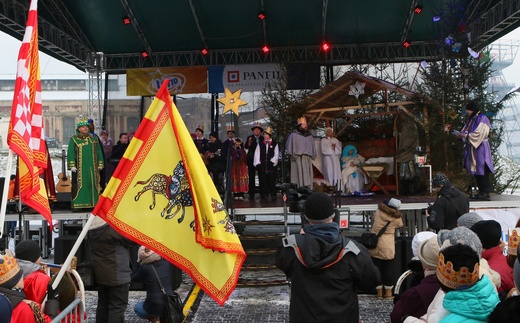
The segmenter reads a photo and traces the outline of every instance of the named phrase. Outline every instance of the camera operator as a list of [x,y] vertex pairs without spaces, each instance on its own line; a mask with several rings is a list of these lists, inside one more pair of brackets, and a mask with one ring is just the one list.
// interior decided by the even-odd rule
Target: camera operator
[[457,219],[462,215],[469,212],[469,200],[466,195],[453,185],[445,174],[439,171],[432,180],[432,185],[438,194],[436,202],[425,211],[429,227],[438,231],[442,229],[448,229],[450,230],[457,227]]

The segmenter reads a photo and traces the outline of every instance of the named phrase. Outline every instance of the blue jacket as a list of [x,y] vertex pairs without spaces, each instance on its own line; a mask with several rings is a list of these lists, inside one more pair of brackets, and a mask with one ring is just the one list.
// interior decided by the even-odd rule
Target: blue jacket
[[469,288],[460,290],[454,290],[447,293],[446,294],[443,301],[443,307],[450,312],[447,316],[442,319],[440,323],[456,323],[460,322],[469,323],[486,323],[488,317],[500,301],[498,295],[493,285],[486,275],[484,275],[476,284]]

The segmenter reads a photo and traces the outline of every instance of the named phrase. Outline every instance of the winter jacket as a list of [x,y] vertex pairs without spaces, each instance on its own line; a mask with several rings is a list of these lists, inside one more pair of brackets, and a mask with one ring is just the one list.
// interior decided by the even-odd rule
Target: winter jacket
[[107,224],[105,224],[100,227],[92,229],[88,232],[89,236],[89,241],[91,249],[91,262],[93,267],[95,280],[98,284],[108,286],[116,286],[131,283],[131,264],[129,252],[129,247],[134,243],[124,237]]
[[429,217],[427,217],[427,221],[430,228],[437,230],[446,229],[450,230],[457,227],[457,219],[462,215],[469,212],[469,200],[466,195],[457,188],[448,182],[441,187],[436,202],[428,209]]
[[443,307],[450,312],[450,313],[439,322],[443,323],[470,323],[487,322],[488,317],[495,307],[500,301],[497,293],[493,285],[485,274],[476,284],[466,289],[453,290],[446,293],[443,302]]
[[290,322],[338,322],[359,323],[359,309],[357,293],[357,288],[365,290],[372,289],[379,284],[380,278],[379,272],[373,263],[364,246],[339,234],[339,226],[335,223],[307,225],[304,235],[296,234],[283,239],[283,245],[278,248],[276,256],[276,266],[284,272],[291,280]]
[[371,232],[377,234],[389,221],[390,223],[385,232],[380,237],[376,248],[374,249],[368,250],[372,257],[383,260],[392,260],[395,256],[395,229],[403,227],[403,223],[400,211],[390,207],[383,203],[380,203],[377,210],[374,213],[372,217],[372,227]]
[[420,284],[408,290],[401,294],[399,300],[395,305],[390,315],[392,323],[401,323],[403,317],[412,316],[419,317],[426,314],[428,307],[433,300],[439,289],[440,284],[434,272],[432,274],[425,277]]
[[24,291],[26,295],[26,299],[34,301],[41,305],[47,292],[50,279],[50,277],[44,273],[39,265],[29,261],[20,259],[17,260],[23,273],[24,281]]
[[500,277],[500,286],[497,292],[507,294],[514,286],[513,269],[507,264],[507,258],[503,254],[499,246],[489,249],[483,250],[482,257],[483,259],[487,260],[490,268],[499,273]]
[[170,263],[164,259],[162,259],[152,263],[142,264],[138,266],[136,271],[132,275],[132,281],[143,281],[144,285],[146,288],[146,298],[144,302],[143,307],[148,313],[159,316],[163,313],[164,305],[164,297],[156,276],[152,268],[154,266],[165,290],[168,295],[172,295],[173,291],[172,290],[170,276]]
[[22,290],[12,289],[8,289],[0,286],[0,292],[7,297],[12,307],[11,322],[18,322],[29,323],[36,322],[35,315],[47,322],[50,322],[49,317],[45,318],[40,307],[36,302],[27,300],[25,294]]

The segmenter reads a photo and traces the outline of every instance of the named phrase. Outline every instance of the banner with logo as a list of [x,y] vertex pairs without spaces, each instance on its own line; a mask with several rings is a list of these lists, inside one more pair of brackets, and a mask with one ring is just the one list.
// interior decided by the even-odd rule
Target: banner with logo
[[168,87],[168,91],[171,95],[180,94],[208,93],[207,80],[208,70],[206,66],[197,66],[193,67],[159,68],[128,69],[126,73],[127,79],[127,96],[153,96],[156,94],[164,80],[169,80]]
[[252,65],[232,65],[212,66],[208,67],[209,83],[209,93],[223,93],[225,87],[233,92],[239,89],[243,92],[264,90],[268,84],[277,89],[276,82],[282,81],[287,82],[287,89],[291,90],[296,89],[316,89],[320,87],[320,66],[317,64],[288,64],[285,71],[282,70],[281,65],[275,64],[256,64]]

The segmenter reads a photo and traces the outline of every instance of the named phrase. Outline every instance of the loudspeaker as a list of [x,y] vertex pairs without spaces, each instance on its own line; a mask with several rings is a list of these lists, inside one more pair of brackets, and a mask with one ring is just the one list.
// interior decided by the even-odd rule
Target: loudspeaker
[[[54,253],[54,263],[59,264],[63,264],[73,247],[78,237],[68,236],[61,237],[55,238],[54,245],[55,246]],[[85,243],[83,240],[75,255],[77,257],[78,263],[84,262],[85,254]]]

